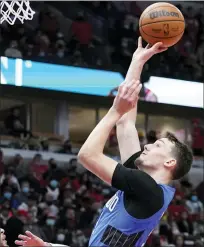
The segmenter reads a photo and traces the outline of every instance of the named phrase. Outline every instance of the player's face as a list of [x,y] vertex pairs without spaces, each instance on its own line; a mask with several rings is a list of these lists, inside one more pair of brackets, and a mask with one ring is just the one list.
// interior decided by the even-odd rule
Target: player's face
[[170,142],[167,138],[163,138],[158,140],[154,143],[145,145],[144,151],[142,153],[135,163],[138,167],[140,169],[147,167],[151,168],[156,170],[163,166],[164,164],[170,160],[172,160],[172,149],[174,146],[174,144]]

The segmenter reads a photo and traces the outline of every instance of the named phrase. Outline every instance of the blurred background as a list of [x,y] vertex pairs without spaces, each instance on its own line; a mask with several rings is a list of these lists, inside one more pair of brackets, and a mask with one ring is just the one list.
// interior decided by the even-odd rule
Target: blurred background
[[[100,1],[86,2],[52,2],[31,2],[32,7],[36,12],[33,20],[22,24],[18,23],[11,26],[4,22],[1,26],[0,35],[1,74],[0,89],[0,227],[6,230],[9,245],[13,247],[18,235],[28,229],[45,241],[66,244],[72,247],[86,247],[95,221],[103,206],[115,191],[107,186],[77,163],[77,153],[91,131],[107,112],[113,101],[118,86],[123,80],[131,60],[132,55],[137,46],[139,17],[144,9],[153,2],[104,2]],[[171,132],[193,149],[194,161],[190,173],[180,181],[175,182],[176,194],[168,210],[146,244],[147,247],[186,247],[204,247],[204,165],[203,161],[204,149],[203,91],[204,75],[204,2],[181,2],[177,1],[176,5],[184,14],[186,22],[185,34],[180,42],[166,52],[152,58],[145,66],[141,80],[143,84],[136,123],[142,148],[146,143],[153,143],[166,132]],[[120,161],[115,128],[113,129],[105,148],[105,153],[116,160]]]

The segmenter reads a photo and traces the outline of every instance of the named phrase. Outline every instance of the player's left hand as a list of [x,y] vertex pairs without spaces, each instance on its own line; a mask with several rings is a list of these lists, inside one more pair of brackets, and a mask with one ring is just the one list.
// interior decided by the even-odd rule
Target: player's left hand
[[130,110],[134,108],[138,100],[138,96],[142,87],[142,86],[140,83],[140,81],[133,80],[131,81],[124,81],[119,87],[119,89],[114,101],[112,108],[118,112],[121,116],[130,111]]
[[143,48],[142,41],[142,37],[139,37],[138,42],[138,47],[136,51],[135,51],[133,55],[133,59],[139,59],[137,60],[143,63],[146,63],[153,55],[166,51],[168,48],[164,46],[162,42],[159,42],[155,44],[152,46],[148,44],[145,48]]
[[6,236],[4,233],[4,230],[0,228],[0,246],[3,247],[1,246],[5,247],[9,246],[7,245]]
[[45,242],[41,239],[35,235],[30,232],[31,231],[27,231],[26,230],[25,235],[20,235],[18,236],[20,240],[16,240],[15,243],[16,245],[30,247],[34,247],[32,246],[39,247],[46,247],[51,246],[50,244]]

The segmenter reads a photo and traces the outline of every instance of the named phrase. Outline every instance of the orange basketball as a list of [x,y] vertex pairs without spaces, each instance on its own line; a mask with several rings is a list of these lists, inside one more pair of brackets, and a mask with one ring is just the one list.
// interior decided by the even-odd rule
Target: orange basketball
[[141,35],[146,42],[152,45],[158,42],[163,42],[164,46],[168,47],[172,46],[178,42],[182,37],[184,33],[185,25],[185,20],[181,12],[178,8],[171,4],[163,2],[159,2],[151,5],[145,9],[140,18],[139,27]]

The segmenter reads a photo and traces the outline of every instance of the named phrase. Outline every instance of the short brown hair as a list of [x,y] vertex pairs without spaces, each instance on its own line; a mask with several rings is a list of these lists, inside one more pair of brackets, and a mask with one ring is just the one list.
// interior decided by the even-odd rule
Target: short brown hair
[[170,142],[174,144],[174,149],[173,147],[172,152],[177,162],[175,169],[173,171],[172,175],[172,179],[175,180],[182,178],[184,176],[190,171],[193,160],[193,156],[192,152],[189,147],[185,144],[179,141],[173,134],[168,132],[166,135],[166,137]]

